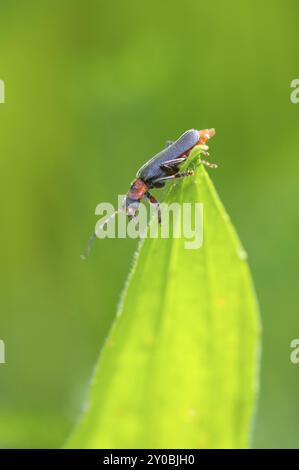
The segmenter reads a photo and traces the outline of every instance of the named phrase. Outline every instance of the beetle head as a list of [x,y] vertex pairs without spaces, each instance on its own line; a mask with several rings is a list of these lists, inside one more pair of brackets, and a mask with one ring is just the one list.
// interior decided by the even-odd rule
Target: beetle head
[[138,211],[140,203],[140,200],[133,199],[127,196],[124,201],[124,205],[123,208],[129,218],[131,218],[135,216],[137,211]]
[[148,186],[142,179],[138,178],[132,182],[132,183],[129,191],[125,199],[123,209],[130,218],[134,217],[135,216],[140,204],[140,201],[144,196],[148,188]]

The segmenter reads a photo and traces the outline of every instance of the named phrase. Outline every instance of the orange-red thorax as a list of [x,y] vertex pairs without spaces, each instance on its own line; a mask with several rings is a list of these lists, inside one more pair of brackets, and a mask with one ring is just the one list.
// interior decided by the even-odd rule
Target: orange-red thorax
[[141,179],[139,178],[134,180],[127,195],[130,199],[136,200],[140,200],[142,198],[149,188],[148,185]]

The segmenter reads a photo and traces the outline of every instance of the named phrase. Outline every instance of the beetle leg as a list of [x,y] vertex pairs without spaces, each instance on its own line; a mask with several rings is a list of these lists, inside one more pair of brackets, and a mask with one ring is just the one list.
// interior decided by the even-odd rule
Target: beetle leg
[[185,156],[181,157],[169,160],[164,162],[161,166],[161,167],[165,165],[170,165],[168,166],[174,165],[178,165],[185,161],[188,157],[189,156]]
[[178,168],[180,164],[184,162],[189,157],[185,156],[187,157],[182,157],[167,161],[161,165],[160,164],[160,168],[166,172],[169,176],[174,174],[178,172],[179,168]]
[[164,171],[167,176],[168,176],[172,175],[178,172],[179,168],[178,169],[178,164],[177,166],[173,166],[166,164],[164,164],[159,167]]
[[159,183],[163,181],[179,178],[189,176],[193,176],[194,174],[194,170],[187,170],[189,171],[182,172],[178,172],[173,175],[162,177],[152,181],[153,188],[154,186],[155,188],[156,183]]
[[147,199],[149,203],[154,204],[156,205],[158,217],[158,223],[161,224],[162,219],[161,214],[161,210],[160,205],[158,201],[153,195],[148,192],[145,193],[145,198]]

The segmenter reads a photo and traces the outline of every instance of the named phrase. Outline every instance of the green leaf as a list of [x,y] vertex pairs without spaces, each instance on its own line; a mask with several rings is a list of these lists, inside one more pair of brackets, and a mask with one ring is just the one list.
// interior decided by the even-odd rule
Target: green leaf
[[[203,247],[196,249],[185,249],[184,238],[156,239],[146,238],[140,245],[113,328],[103,349],[96,370],[86,411],[68,443],[68,447],[107,448],[237,448],[248,446],[257,386],[259,332],[260,328],[256,300],[244,251],[206,171],[200,164],[194,177],[186,177],[171,184],[165,202],[203,202],[204,225]],[[199,160],[197,148],[188,161],[188,166]]]

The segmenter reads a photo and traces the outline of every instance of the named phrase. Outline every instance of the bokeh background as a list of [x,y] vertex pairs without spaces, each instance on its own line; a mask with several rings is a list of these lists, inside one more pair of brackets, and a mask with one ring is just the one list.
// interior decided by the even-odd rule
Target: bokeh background
[[216,127],[217,135],[210,145],[211,159],[220,165],[212,176],[215,184],[247,250],[261,309],[263,332],[260,392],[252,440],[253,447],[299,447],[299,367],[290,363],[290,341],[299,336],[298,305],[298,256],[299,106],[290,102],[290,81],[299,77],[299,3],[293,0],[283,2],[259,1],[157,1],[49,0],[5,1],[0,2],[0,78],[6,83],[6,103],[0,105],[1,219],[0,338],[5,341],[7,363],[0,366],[0,446],[5,447],[57,447],[63,444],[78,416],[98,354],[115,316],[116,306],[130,266],[136,240],[98,240],[89,260],[83,263],[79,256],[96,221],[94,210],[97,203],[104,201],[116,203],[118,194],[125,193],[139,166],[162,147],[167,139],[174,139],[188,128]]

